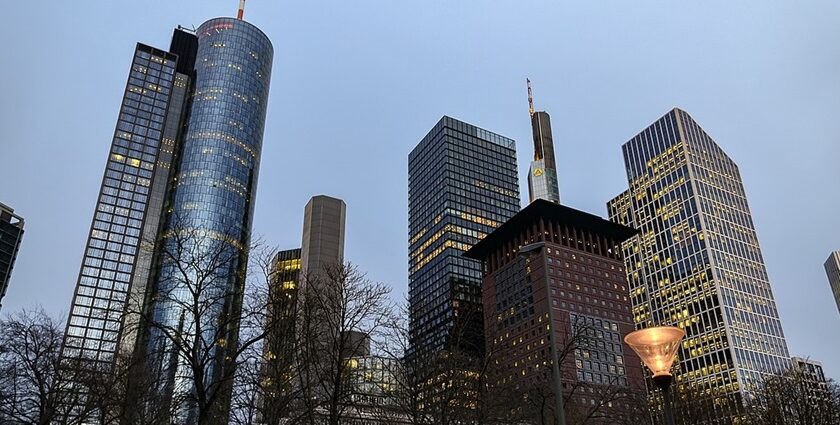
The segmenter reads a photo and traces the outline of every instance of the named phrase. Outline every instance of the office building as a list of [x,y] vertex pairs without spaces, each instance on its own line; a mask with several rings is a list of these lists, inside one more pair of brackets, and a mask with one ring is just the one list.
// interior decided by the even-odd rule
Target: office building
[[[173,416],[167,420],[191,422],[195,417],[193,369],[179,355],[172,329],[185,340],[196,341],[212,360],[202,370],[208,379],[222,379],[233,373],[233,365],[223,360],[238,339],[236,319],[240,313],[264,125],[273,53],[271,42],[259,29],[241,19],[217,18],[203,23],[195,33],[178,27],[167,52],[141,43],[136,46],[71,308],[62,354],[65,359],[84,359],[108,366],[119,352],[146,361],[155,382],[148,389],[173,406],[164,410]],[[201,272],[179,273],[187,268],[215,269],[211,278],[200,278]],[[226,418],[227,396],[218,398],[216,416]],[[196,317],[190,304],[201,303],[202,312]],[[199,298],[189,296],[198,287]],[[223,385],[212,390],[227,392]]]
[[[346,206],[343,200],[323,195],[311,197],[305,207],[301,248],[282,251],[277,254],[274,260],[274,274],[270,291],[271,309],[269,321],[271,327],[266,342],[266,362],[264,367],[266,390],[262,410],[264,415],[263,422],[270,424],[282,423],[288,411],[288,395],[299,382],[290,380],[289,368],[294,367],[294,352],[297,348],[298,316],[301,312],[303,298],[307,290],[321,291],[330,290],[330,272],[344,263],[344,249]],[[334,335],[323,328],[321,335]],[[324,322],[317,325],[324,326]]]
[[323,195],[312,197],[305,207],[302,244],[301,265],[301,274],[305,286],[307,281],[317,284],[317,281],[325,278],[329,268],[344,263],[344,249],[346,206],[343,200]]
[[[145,339],[145,356],[151,369],[170,377],[159,381],[159,390],[167,401],[189,400],[171,409],[175,418],[188,422],[195,420],[196,409],[192,401],[194,371],[178,352],[179,348],[168,330],[175,329],[186,339],[192,338],[215,361],[207,362],[202,373],[211,379],[226,381],[233,375],[234,365],[224,360],[237,345],[238,329],[236,318],[240,315],[262,142],[265,121],[273,54],[272,44],[265,34],[252,24],[240,19],[221,17],[202,23],[197,30],[198,43],[195,58],[195,76],[189,113],[179,152],[177,173],[172,184],[167,220],[162,232],[160,268],[154,280],[152,302],[148,307],[154,326],[149,326]],[[183,267],[213,268],[212,277],[196,279],[195,273],[182,273]],[[226,417],[227,399],[218,401],[218,418]],[[202,306],[198,316],[191,311],[196,303]],[[213,390],[226,392],[225,386],[217,386]]]
[[426,359],[445,350],[459,350],[479,355],[483,350],[483,339],[481,309],[481,262],[460,255],[519,211],[519,190],[516,164],[515,141],[449,117],[444,116],[409,154],[408,176],[409,194],[409,356]]
[[678,326],[687,332],[678,356],[676,383],[714,397],[708,423],[727,423],[738,414],[745,399],[745,393],[767,373],[780,373],[789,368],[790,358],[755,230],[738,166],[685,111],[674,109],[622,145],[629,189],[608,203],[610,219],[637,229],[641,233],[623,245],[635,324],[640,328],[658,325]]
[[537,199],[543,199],[560,204],[559,186],[556,165],[554,147],[549,113],[542,111],[535,111],[533,105],[533,99],[530,80],[528,80],[529,111],[531,119],[532,133],[534,145],[534,159],[530,164],[528,177],[529,201],[532,202]]
[[824,373],[822,365],[820,362],[798,357],[791,358],[793,372],[802,374],[804,380],[806,395],[812,398],[819,399],[822,401],[831,401],[831,396],[826,377]]
[[[635,230],[584,212],[542,199],[537,199],[466,252],[464,256],[484,262],[483,295],[485,341],[493,367],[491,384],[503,389],[512,397],[521,397],[518,402],[533,409],[528,400],[540,388],[546,388],[553,394],[564,393],[569,399],[565,411],[598,409],[594,417],[617,419],[623,404],[602,398],[605,392],[595,390],[607,386],[631,392],[645,391],[640,359],[623,341],[624,336],[635,330],[621,246],[624,241],[636,234]],[[580,390],[580,383],[591,390]]]
[[70,309],[61,355],[66,359],[81,359],[107,364],[114,358],[120,341],[127,353],[131,353],[137,334],[136,326],[151,272],[152,252],[141,247],[144,242],[153,244],[157,237],[167,190],[174,169],[173,158],[177,147],[188,98],[194,55],[190,52],[196,43],[195,35],[177,28],[174,33],[169,52],[139,43],[135,47],[114,135],[112,139],[76,286]]
[[297,383],[290,371],[294,366],[296,348],[296,321],[301,265],[301,248],[279,251],[273,259],[273,270],[269,290],[269,309],[267,321],[268,330],[264,346],[264,362],[261,366],[262,382],[263,389],[257,402],[261,404],[260,415],[260,422],[271,425],[282,423],[289,409],[290,397]]
[[840,312],[840,251],[833,251],[824,264],[825,269],[838,310]]
[[22,239],[24,231],[24,219],[20,216],[15,214],[12,208],[0,203],[0,309],[2,309],[2,300],[5,295],[9,285],[14,264]]

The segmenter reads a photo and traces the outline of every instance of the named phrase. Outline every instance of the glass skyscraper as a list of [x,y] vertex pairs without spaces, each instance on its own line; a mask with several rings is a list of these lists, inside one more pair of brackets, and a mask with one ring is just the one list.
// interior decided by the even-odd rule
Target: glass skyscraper
[[676,383],[683,388],[688,387],[714,398],[708,423],[730,423],[753,385],[766,373],[779,373],[790,367],[790,358],[737,165],[686,112],[675,108],[622,146],[630,189],[607,203],[611,220],[639,229],[640,234],[623,245],[635,323],[638,328],[660,325],[678,326],[687,332],[678,356]]
[[[173,406],[166,410],[178,421],[192,422],[193,371],[178,355],[175,341],[187,337],[210,356],[203,373],[211,380],[232,373],[232,364],[224,359],[237,342],[238,328],[233,324],[240,314],[273,54],[273,48],[266,35],[250,23],[234,18],[216,18],[203,23],[195,33],[179,28],[174,33],[169,52],[139,43],[136,47],[72,304],[62,354],[65,359],[81,359],[109,366],[119,352],[146,361],[157,383],[152,390]],[[224,395],[217,400],[220,416],[226,417],[228,401]]]
[[108,364],[117,352],[120,341],[127,352],[131,352],[137,334],[136,327],[144,293],[151,271],[151,254],[140,248],[142,242],[156,240],[167,188],[171,177],[172,163],[186,106],[192,64],[189,50],[195,41],[195,36],[179,29],[175,31],[170,52],[137,43],[130,68],[129,76],[121,104],[119,117],[109,152],[95,212],[89,233],[74,296],[71,304],[62,354],[65,359],[81,359]]
[[463,253],[520,210],[515,144],[513,140],[449,117],[445,115],[409,154],[408,178],[409,192],[409,321],[410,355],[423,356],[455,349],[475,353],[483,352],[483,338],[481,310],[481,262],[463,257]]
[[550,118],[547,112],[534,110],[531,84],[530,80],[526,80],[528,89],[529,111],[531,120],[534,149],[534,160],[530,163],[528,178],[529,202],[533,202],[537,199],[543,199],[560,204],[559,188]]
[[[264,33],[250,23],[238,19],[221,17],[204,22],[197,30],[198,45],[195,63],[195,79],[190,109],[180,151],[179,167],[173,181],[167,223],[162,234],[163,251],[175,254],[162,256],[149,307],[153,322],[146,337],[146,355],[152,369],[169,378],[161,380],[161,390],[167,399],[188,401],[179,406],[173,406],[176,415],[189,422],[193,421],[194,410],[189,401],[195,385],[192,366],[183,360],[171,332],[178,332],[182,338],[189,338],[214,361],[205,362],[204,377],[211,380],[222,380],[232,374],[233,364],[225,360],[230,350],[235,349],[238,333],[235,320],[240,314],[264,126],[273,54],[272,44]],[[193,272],[183,273],[185,269],[212,270],[212,276],[198,276]],[[223,268],[212,262],[224,257]],[[196,315],[192,310],[200,305],[200,314]]]
[[534,159],[531,163],[529,170],[528,185],[530,202],[540,198],[560,204],[559,187],[552,134],[549,113],[542,111],[532,113],[531,117],[534,146]]

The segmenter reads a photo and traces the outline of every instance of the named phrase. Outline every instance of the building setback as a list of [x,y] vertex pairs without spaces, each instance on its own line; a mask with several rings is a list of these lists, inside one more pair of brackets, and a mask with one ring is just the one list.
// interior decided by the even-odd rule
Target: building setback
[[[485,342],[495,368],[493,383],[516,394],[523,395],[541,386],[548,387],[554,395],[559,380],[567,396],[578,382],[592,387],[605,386],[619,387],[631,391],[644,391],[644,382],[640,360],[623,341],[623,336],[635,330],[620,245],[637,231],[590,214],[538,198],[464,254],[468,257],[484,262],[483,294]],[[600,405],[602,400],[595,400],[597,392],[577,391],[566,410]],[[607,418],[623,406],[618,403],[598,413]]]
[[839,312],[840,310],[840,251],[833,251],[824,264],[825,269],[834,298]]
[[481,307],[481,262],[460,255],[519,211],[519,189],[516,164],[515,144],[513,140],[449,117],[445,115],[409,154],[408,177],[409,201],[409,357],[426,359],[445,350],[459,350],[479,355],[483,350]]
[[22,239],[24,231],[24,218],[15,214],[12,208],[0,203],[0,304],[8,288],[14,264]]
[[638,328],[660,325],[678,326],[687,332],[678,356],[676,382],[716,398],[707,423],[729,423],[738,412],[745,399],[745,393],[767,373],[780,373],[789,368],[790,358],[738,168],[736,164],[685,111],[673,109],[622,146],[630,189],[607,203],[611,220],[638,229],[641,233],[623,245],[635,323]]

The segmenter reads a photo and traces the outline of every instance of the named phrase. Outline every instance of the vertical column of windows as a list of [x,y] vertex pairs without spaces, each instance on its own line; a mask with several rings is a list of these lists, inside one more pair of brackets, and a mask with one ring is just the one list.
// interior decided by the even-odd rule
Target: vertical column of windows
[[138,249],[141,242],[140,237],[147,207],[152,174],[155,168],[175,64],[173,57],[141,45],[135,53],[112,144],[73,302],[71,309],[63,352],[64,357],[78,357],[109,362],[115,351]]

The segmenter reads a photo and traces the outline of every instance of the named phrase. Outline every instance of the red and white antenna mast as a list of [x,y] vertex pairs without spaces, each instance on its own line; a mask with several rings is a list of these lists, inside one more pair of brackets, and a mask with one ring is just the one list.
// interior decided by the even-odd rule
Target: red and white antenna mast
[[237,19],[242,20],[244,16],[245,0],[240,0],[239,7],[237,15]]

